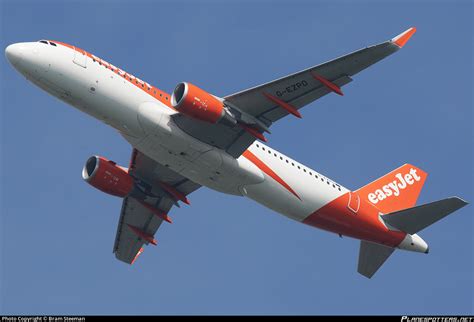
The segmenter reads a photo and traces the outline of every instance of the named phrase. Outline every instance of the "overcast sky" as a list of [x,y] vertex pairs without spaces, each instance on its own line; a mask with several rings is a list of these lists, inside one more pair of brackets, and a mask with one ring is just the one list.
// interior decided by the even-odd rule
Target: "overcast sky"
[[[431,245],[429,255],[397,251],[370,281],[356,273],[359,242],[294,222],[250,200],[221,194],[204,188],[190,195],[191,205],[172,210],[173,225],[163,224],[157,235],[158,247],[149,246],[133,267],[116,260],[112,250],[122,200],[94,189],[81,179],[82,166],[88,157],[96,153],[128,166],[131,148],[116,131],[46,94],[25,80],[2,58],[1,63],[1,129],[0,314],[390,314],[473,314],[473,209],[471,204],[419,234]],[[394,2],[358,1],[240,1],[230,2],[84,1],[78,2],[0,1],[2,37],[2,48],[16,42],[56,39],[82,48],[170,93],[179,81],[189,81],[218,96],[227,95],[389,39],[414,25],[419,30],[402,50],[354,77],[354,81],[344,88],[345,96],[329,95],[302,109],[303,119],[288,117],[274,126],[268,144],[353,190],[408,162],[430,173],[418,202],[424,203],[455,195],[473,202],[473,1],[410,1]]]

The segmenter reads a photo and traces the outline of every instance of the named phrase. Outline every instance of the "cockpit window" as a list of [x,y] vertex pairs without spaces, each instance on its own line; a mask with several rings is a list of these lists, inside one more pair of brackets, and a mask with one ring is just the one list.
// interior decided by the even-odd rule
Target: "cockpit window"
[[50,41],[49,44],[53,46],[58,46],[56,44]]
[[41,43],[48,44],[48,42],[44,40],[40,40],[39,42]]

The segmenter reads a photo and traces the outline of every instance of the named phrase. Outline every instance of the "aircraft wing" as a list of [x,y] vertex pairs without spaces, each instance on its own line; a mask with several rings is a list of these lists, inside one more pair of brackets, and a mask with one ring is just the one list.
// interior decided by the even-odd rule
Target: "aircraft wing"
[[[183,177],[177,173],[160,164],[138,151],[134,149],[132,155],[129,169],[129,173],[143,186],[146,191],[151,193],[154,197],[148,197],[143,201],[130,197],[125,198],[123,202],[113,250],[117,259],[127,263],[132,264],[143,251],[143,245],[151,243],[156,244],[153,236],[161,225],[164,220],[171,222],[168,214],[173,205],[179,205],[175,196],[176,192],[185,196],[199,188],[199,185]],[[162,183],[166,183],[166,188],[163,188]]]
[[[275,122],[290,114],[301,118],[300,109],[314,101],[332,92],[343,95],[341,87],[352,81],[352,76],[399,50],[415,32],[416,28],[411,28],[392,39],[383,43],[365,48],[327,62],[264,84],[224,97],[224,104],[233,108],[245,119],[253,118],[262,123],[268,128]],[[209,125],[197,124],[188,118],[177,116],[177,122],[182,129],[201,140],[225,150],[234,157],[240,156],[256,138],[238,126],[232,128],[221,125]]]

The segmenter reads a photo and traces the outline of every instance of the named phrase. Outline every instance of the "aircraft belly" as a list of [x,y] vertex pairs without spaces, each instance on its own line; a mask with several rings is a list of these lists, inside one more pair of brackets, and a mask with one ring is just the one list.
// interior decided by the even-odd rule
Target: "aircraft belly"
[[[130,137],[122,133],[124,138],[140,151],[161,164],[197,183],[223,193],[237,195],[241,195],[240,187],[244,185],[264,181],[260,173],[255,171],[249,166],[243,162],[239,162],[231,157],[226,158],[221,155],[227,153],[212,149],[204,153],[198,149],[192,144],[184,142],[172,136],[166,137],[159,133],[139,138]],[[190,154],[198,154],[200,153],[205,156],[192,160],[188,159]]]

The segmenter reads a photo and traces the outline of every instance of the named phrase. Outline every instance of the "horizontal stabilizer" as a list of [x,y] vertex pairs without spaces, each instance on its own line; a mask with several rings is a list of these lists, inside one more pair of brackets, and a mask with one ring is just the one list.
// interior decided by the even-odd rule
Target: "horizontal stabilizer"
[[387,214],[382,216],[384,221],[391,226],[402,231],[410,234],[414,234],[429,226],[455,211],[463,207],[469,203],[457,197],[452,197],[422,205]]
[[358,272],[367,278],[371,278],[375,273],[383,264],[393,252],[394,248],[389,247],[378,244],[373,243],[366,241],[361,241],[360,246],[359,258],[358,267]]

